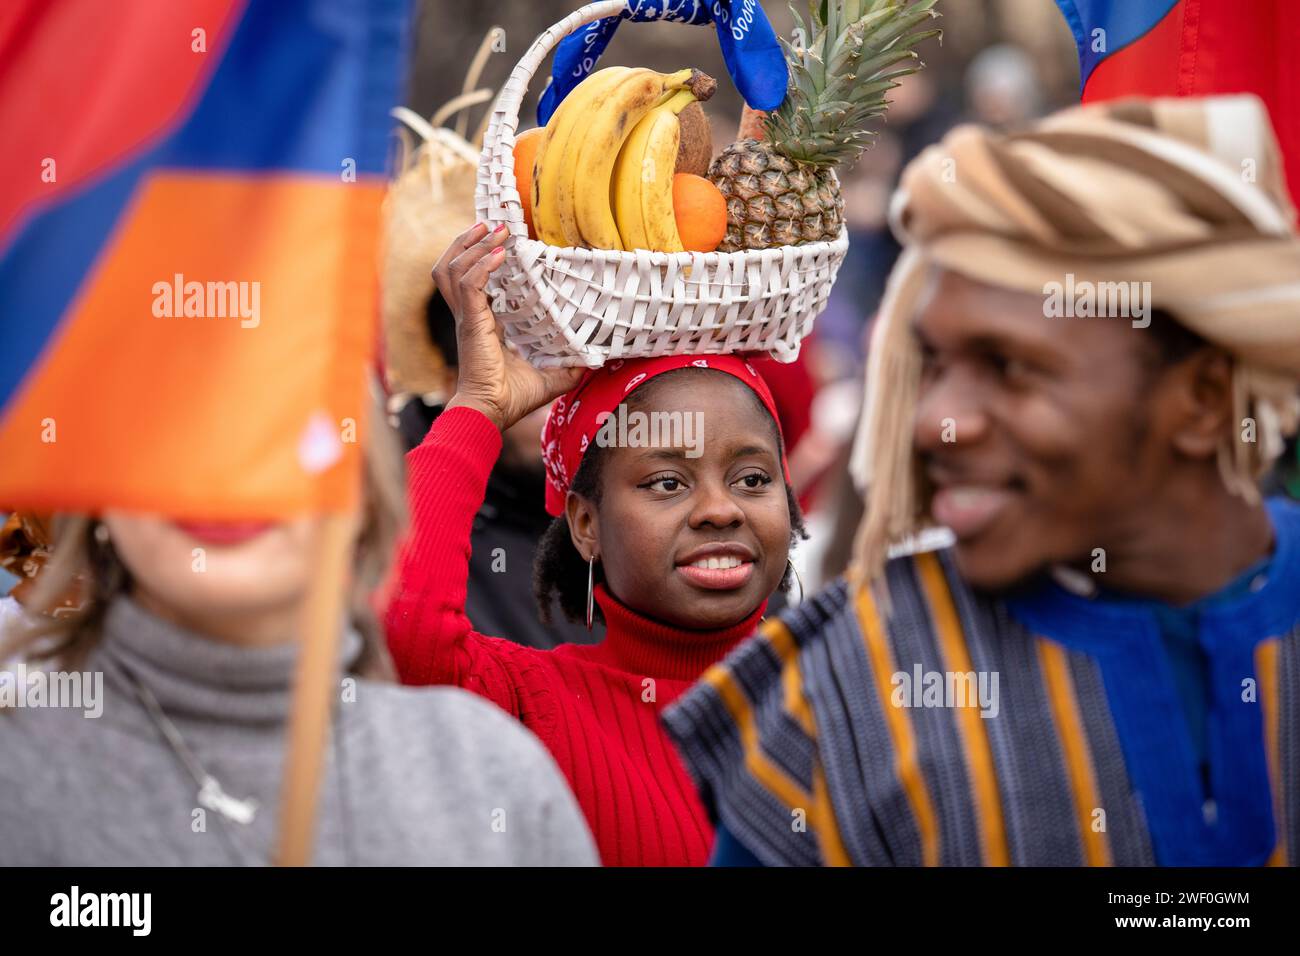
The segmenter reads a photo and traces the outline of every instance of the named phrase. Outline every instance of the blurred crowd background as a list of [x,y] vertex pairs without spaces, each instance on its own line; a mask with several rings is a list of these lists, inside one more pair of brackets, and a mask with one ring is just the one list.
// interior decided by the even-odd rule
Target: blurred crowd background
[[[868,332],[899,249],[887,224],[889,202],[906,162],[957,124],[968,121],[1008,129],[1079,101],[1079,63],[1071,32],[1053,0],[945,0],[940,4],[942,36],[918,48],[925,68],[897,87],[872,147],[842,176],[850,245],[828,305],[794,366],[766,362],[762,368],[777,397],[790,454],[791,471],[811,532],[794,557],[806,589],[812,591],[844,570],[862,505],[847,472],[848,451],[860,407]],[[409,449],[419,442],[455,388],[456,350],[454,319],[436,294],[430,297],[429,267],[450,238],[472,224],[473,152],[433,151],[458,165],[438,170],[407,122],[393,142],[395,232],[390,232],[383,284],[389,418]],[[498,91],[536,36],[579,6],[576,0],[419,0],[415,19],[405,100],[411,118],[431,118],[462,92],[477,51],[483,51],[475,89]],[[534,620],[528,573],[512,574],[502,596],[503,579],[488,566],[493,547],[525,554],[517,567],[528,569],[537,538],[546,525],[539,441],[544,409],[511,430],[476,526],[475,557],[484,566],[471,569],[470,615],[486,633],[529,632],[534,643],[597,638],[574,626],[550,633]],[[638,65],[669,71],[692,65],[720,79],[717,94],[706,105],[717,152],[736,137],[743,104],[723,65],[714,29],[656,22],[627,24],[615,34],[599,65]],[[477,149],[489,105],[476,103],[444,122]],[[519,130],[536,125],[536,105],[548,79],[549,56],[532,82],[521,113]],[[788,5],[768,0],[762,4],[778,35],[789,38],[794,22]],[[1299,487],[1293,450],[1274,484],[1294,493]],[[0,567],[0,594],[16,580]]]
[[[794,559],[810,592],[845,569],[861,505],[845,465],[860,406],[867,337],[888,275],[899,250],[887,223],[889,201],[905,163],[961,121],[1008,129],[1079,101],[1079,64],[1072,35],[1054,0],[945,0],[940,4],[942,36],[918,48],[926,67],[896,88],[873,147],[842,175],[851,245],[828,304],[794,367],[767,362],[763,371],[777,396],[790,453],[791,470],[811,534]],[[390,232],[383,287],[389,418],[409,449],[419,442],[455,388],[456,344],[453,318],[437,295],[430,297],[429,268],[446,241],[472,223],[473,151],[443,154],[459,165],[438,179],[437,161],[413,150],[422,140],[405,127],[392,157],[395,183],[389,206],[400,207],[398,232]],[[536,36],[579,6],[575,0],[418,0],[405,101],[411,118],[431,118],[462,92],[477,50],[484,50],[476,89],[498,91]],[[488,633],[530,632],[535,643],[593,639],[583,629],[560,626],[561,634],[547,633],[533,618],[526,571],[501,596],[502,579],[485,564],[497,545],[528,556],[516,566],[528,569],[534,544],[547,523],[538,440],[545,410],[540,410],[510,433],[478,520],[474,552],[483,567],[471,568],[470,615]],[[714,29],[660,22],[628,24],[617,32],[600,63],[638,65],[668,71],[694,65],[720,79],[717,94],[706,104],[717,151],[735,138],[743,104],[723,65]],[[445,122],[476,148],[489,105],[477,103]],[[549,56],[532,82],[520,117],[519,130],[536,125],[536,106],[550,67]],[[768,0],[762,4],[778,35],[789,37],[794,20],[786,4]],[[1274,484],[1294,493],[1299,489],[1293,448]],[[0,594],[17,580],[0,566]],[[464,210],[464,222],[448,222],[447,209]],[[28,551],[6,538],[8,553]],[[11,519],[9,539],[18,531]]]

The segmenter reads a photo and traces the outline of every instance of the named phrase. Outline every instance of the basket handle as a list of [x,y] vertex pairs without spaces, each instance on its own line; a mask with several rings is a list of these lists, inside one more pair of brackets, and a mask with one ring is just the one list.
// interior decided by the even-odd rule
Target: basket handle
[[514,135],[518,126],[520,108],[529,83],[545,58],[563,38],[594,21],[621,14],[627,7],[626,0],[600,0],[581,7],[540,34],[513,69],[493,106],[480,157],[480,171],[476,188],[476,209],[478,221],[485,222],[492,227],[504,221],[512,238],[527,239],[518,189],[505,184],[502,191],[500,204],[493,207],[487,193],[485,168],[495,163],[513,170]]

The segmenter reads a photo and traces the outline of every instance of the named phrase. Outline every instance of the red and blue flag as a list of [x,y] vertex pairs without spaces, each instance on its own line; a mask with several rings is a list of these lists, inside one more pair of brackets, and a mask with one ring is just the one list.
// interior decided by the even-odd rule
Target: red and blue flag
[[391,106],[398,102],[410,0],[11,0],[0,9],[0,184],[0,507],[47,510],[137,509],[210,519],[271,518],[346,507],[355,500],[359,477],[356,431],[364,418],[366,369],[376,340],[376,249]]
[[1075,37],[1079,51],[1083,101],[1088,102],[1131,96],[1191,96],[1250,92],[1259,96],[1266,104],[1281,144],[1292,194],[1300,195],[1300,12],[1298,0],[1056,0]]

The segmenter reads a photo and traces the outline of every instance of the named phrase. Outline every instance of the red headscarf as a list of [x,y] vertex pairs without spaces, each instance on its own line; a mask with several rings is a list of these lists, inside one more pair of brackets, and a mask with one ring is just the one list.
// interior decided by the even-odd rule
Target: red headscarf
[[[547,476],[546,511],[556,517],[563,513],[568,490],[584,454],[601,426],[597,420],[604,413],[613,413],[632,391],[657,376],[679,368],[694,367],[711,369],[732,375],[754,391],[773,419],[780,435],[780,423],[773,398],[765,382],[751,364],[742,357],[732,355],[680,356],[613,360],[601,368],[587,372],[574,388],[556,400],[550,409],[541,437],[543,459]],[[782,438],[781,465],[787,484],[789,479]]]

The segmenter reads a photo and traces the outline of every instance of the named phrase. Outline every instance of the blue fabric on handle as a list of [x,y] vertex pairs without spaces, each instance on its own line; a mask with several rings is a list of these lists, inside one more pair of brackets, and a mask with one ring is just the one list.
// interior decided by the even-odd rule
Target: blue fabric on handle
[[620,16],[594,21],[581,30],[563,39],[555,48],[551,79],[539,102],[537,112],[538,124],[544,126],[565,96],[591,72],[622,20],[645,21],[662,20],[698,25],[714,24],[725,64],[743,99],[754,109],[775,110],[785,98],[788,77],[785,55],[759,0],[627,0],[627,7]]

